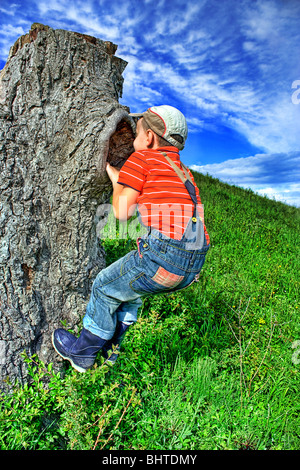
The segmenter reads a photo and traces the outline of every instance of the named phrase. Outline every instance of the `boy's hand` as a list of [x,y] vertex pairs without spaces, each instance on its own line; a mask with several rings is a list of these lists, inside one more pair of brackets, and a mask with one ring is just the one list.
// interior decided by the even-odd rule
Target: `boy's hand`
[[116,218],[122,221],[126,221],[134,214],[137,201],[137,199],[140,193],[136,190],[118,183],[119,176],[120,170],[114,167],[107,163],[106,170],[111,181],[113,185],[113,208],[114,214]]
[[107,162],[106,169],[107,173],[113,185],[114,185],[117,183],[119,176],[120,170],[115,167],[113,167],[108,163]]

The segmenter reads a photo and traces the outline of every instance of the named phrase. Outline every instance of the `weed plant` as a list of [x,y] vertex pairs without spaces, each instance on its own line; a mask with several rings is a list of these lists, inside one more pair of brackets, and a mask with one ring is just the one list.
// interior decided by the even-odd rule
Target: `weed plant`
[[[299,450],[299,398],[300,334],[298,317],[299,307],[299,209],[258,196],[251,191],[224,184],[210,176],[194,173],[204,203],[206,224],[211,238],[211,247],[199,281],[187,289],[170,294],[144,298],[138,322],[127,333],[117,364],[111,368],[99,355],[96,366],[84,374],[79,374],[66,364],[63,373],[54,371],[51,364],[45,365],[36,358],[25,357],[32,380],[23,387],[15,385],[11,393],[1,396],[0,417],[0,448],[4,450],[34,449],[127,450],[205,450],[229,449],[234,450]],[[109,264],[136,246],[132,239],[115,240],[108,237],[103,242]]]

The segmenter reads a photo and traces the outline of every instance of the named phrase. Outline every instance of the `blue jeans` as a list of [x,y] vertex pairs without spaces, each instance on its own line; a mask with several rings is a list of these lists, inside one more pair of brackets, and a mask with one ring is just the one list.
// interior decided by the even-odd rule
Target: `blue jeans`
[[156,230],[151,230],[147,236],[137,240],[138,249],[132,251],[100,272],[95,279],[83,323],[84,328],[106,340],[111,339],[115,331],[117,322],[121,321],[130,324],[137,321],[137,312],[142,303],[142,296],[175,291],[187,287],[197,279],[204,263],[206,254],[209,248],[204,237],[201,249],[193,250],[187,249],[188,245],[183,236],[182,240],[174,240],[166,237]]

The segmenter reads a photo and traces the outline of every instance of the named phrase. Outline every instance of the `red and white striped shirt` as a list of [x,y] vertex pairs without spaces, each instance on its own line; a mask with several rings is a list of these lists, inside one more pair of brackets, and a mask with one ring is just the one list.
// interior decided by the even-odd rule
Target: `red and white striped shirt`
[[[133,188],[140,193],[137,200],[138,208],[142,221],[145,226],[150,226],[158,230],[168,237],[175,239],[181,239],[188,222],[192,216],[194,206],[185,186],[161,152],[164,151],[175,163],[182,170],[179,153],[177,147],[164,147],[156,150],[148,149],[134,152],[122,166],[119,176],[118,183]],[[198,211],[202,221],[204,220],[203,209],[197,186],[195,185],[198,204]],[[204,225],[206,240],[209,245],[209,236]],[[193,183],[195,184],[192,174],[189,170]]]

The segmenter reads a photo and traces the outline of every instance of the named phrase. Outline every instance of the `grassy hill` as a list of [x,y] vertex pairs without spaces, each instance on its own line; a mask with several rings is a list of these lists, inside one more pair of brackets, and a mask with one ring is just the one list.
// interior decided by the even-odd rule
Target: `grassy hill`
[[[248,190],[222,183],[217,179],[194,172],[204,206],[206,225],[211,238],[211,247],[199,281],[190,288],[176,293],[145,299],[138,322],[129,330],[118,362],[112,369],[99,357],[98,366],[85,374],[78,374],[67,366],[63,377],[54,373],[50,365],[43,365],[34,358],[27,358],[28,366],[32,372],[32,385],[17,389],[11,396],[3,397],[0,412],[0,449],[109,449],[130,450],[275,449],[300,449],[299,414],[300,334],[299,321],[299,248],[300,210],[259,196]],[[103,240],[109,263],[136,245],[133,240]],[[41,379],[47,376],[48,387]]]

